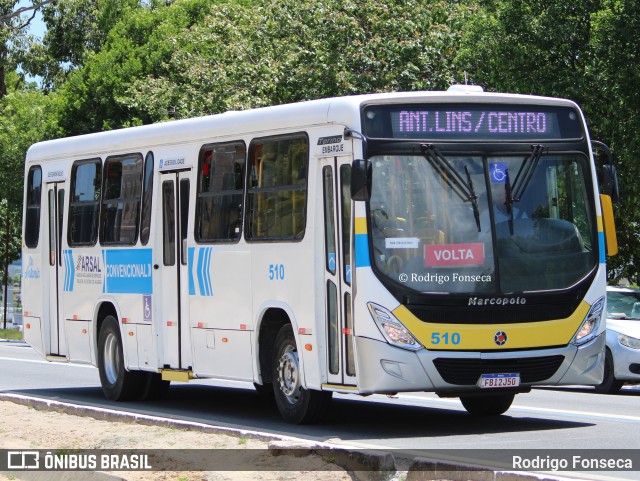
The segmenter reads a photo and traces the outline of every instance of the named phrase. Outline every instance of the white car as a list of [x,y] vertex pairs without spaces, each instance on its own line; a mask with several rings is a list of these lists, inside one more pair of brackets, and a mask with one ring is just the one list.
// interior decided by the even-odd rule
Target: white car
[[595,388],[602,393],[613,393],[618,392],[624,383],[640,383],[640,289],[635,289],[609,286],[607,290],[607,310],[605,370],[603,382]]

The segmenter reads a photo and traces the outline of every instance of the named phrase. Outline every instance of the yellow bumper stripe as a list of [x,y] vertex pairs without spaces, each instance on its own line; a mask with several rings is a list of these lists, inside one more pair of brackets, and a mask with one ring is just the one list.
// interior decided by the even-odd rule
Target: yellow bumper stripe
[[[416,338],[422,345],[431,350],[495,350],[537,348],[541,348],[568,344],[580,326],[590,309],[590,305],[583,301],[569,318],[555,320],[523,323],[482,325],[433,323],[423,322],[416,317],[404,306],[400,306],[392,312]],[[500,346],[494,338],[498,332],[506,333],[506,342]]]

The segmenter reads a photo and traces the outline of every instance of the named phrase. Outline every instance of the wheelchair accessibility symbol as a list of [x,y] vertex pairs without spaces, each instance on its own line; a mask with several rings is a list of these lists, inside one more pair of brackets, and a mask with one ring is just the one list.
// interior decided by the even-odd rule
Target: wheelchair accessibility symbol
[[505,162],[495,162],[489,164],[491,181],[493,183],[503,183],[507,181],[508,175],[508,164]]
[[150,295],[143,295],[143,321],[147,322],[151,322],[152,320],[152,296]]

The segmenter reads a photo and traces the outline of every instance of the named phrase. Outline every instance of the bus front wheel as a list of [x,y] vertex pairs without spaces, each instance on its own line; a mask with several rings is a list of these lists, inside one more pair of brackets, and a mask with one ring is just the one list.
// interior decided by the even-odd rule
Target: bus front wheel
[[100,380],[105,397],[112,401],[123,401],[140,399],[145,393],[146,385],[143,373],[136,371],[127,371],[125,367],[121,335],[117,320],[112,316],[107,316],[104,320],[101,327],[98,340],[98,364]]
[[273,359],[272,372],[274,395],[277,406],[285,421],[298,424],[310,424],[320,421],[326,413],[331,402],[332,392],[309,390],[302,387],[302,375],[299,362],[298,351],[291,324],[285,324],[279,331],[276,337],[275,348],[275,354]]
[[463,396],[459,399],[469,414],[479,416],[495,416],[503,414],[509,409],[514,399],[515,394],[511,393],[509,394],[499,394],[484,396]]
[[623,387],[623,381],[617,380],[615,377],[613,356],[610,350],[606,347],[604,369],[604,375],[602,383],[601,383],[595,387],[596,392],[606,394],[615,394]]

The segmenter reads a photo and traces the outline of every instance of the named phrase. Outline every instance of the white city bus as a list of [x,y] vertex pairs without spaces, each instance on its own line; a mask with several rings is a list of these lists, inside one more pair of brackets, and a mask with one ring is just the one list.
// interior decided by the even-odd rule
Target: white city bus
[[49,359],[97,365],[105,396],[112,400],[139,400],[164,395],[170,382],[211,377],[252,382],[260,392],[272,393],[284,419],[298,423],[318,421],[326,411],[333,392],[360,394],[429,391],[459,399],[470,413],[496,415],[507,411],[516,393],[529,391],[535,385],[598,385],[603,377],[605,256],[616,250],[610,196],[599,194],[592,146],[581,110],[571,101],[530,96],[485,93],[475,87],[459,87],[443,92],[376,94],[319,100],[136,127],[33,144],[26,157],[23,245],[24,324],[26,341]]

